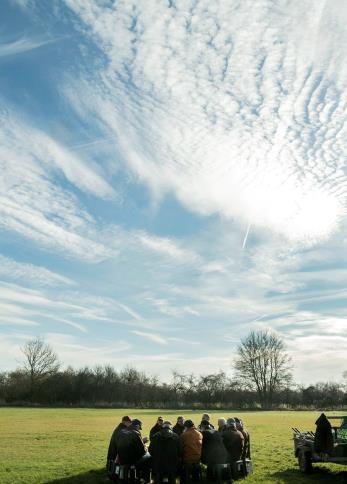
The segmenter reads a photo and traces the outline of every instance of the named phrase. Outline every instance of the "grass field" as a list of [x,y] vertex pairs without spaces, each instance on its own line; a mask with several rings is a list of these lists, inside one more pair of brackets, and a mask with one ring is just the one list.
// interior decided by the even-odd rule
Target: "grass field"
[[[48,409],[0,408],[0,484],[36,484],[43,483],[66,484],[80,484],[105,483],[109,482],[104,473],[105,457],[111,432],[123,414],[129,414],[133,417],[141,418],[143,422],[143,435],[148,435],[150,429],[159,414],[174,421],[177,415],[181,413],[199,423],[201,412],[186,411],[182,412],[172,411],[144,410],[129,411],[123,410],[67,409]],[[313,475],[305,476],[300,473],[292,449],[292,437],[291,426],[314,430],[314,421],[320,412],[259,412],[245,413],[237,412],[244,421],[251,434],[252,456],[255,469],[255,473],[246,480],[250,483],[333,483],[338,484],[347,483],[347,468],[331,465],[316,465]],[[214,423],[221,416],[232,416],[234,412],[211,412]]]

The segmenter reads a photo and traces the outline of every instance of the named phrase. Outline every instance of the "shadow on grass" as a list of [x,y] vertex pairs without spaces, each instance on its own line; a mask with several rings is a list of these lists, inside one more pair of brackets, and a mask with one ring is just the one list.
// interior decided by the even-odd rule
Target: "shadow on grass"
[[347,471],[340,471],[334,472],[324,467],[314,467],[310,474],[303,474],[299,469],[291,468],[272,474],[271,477],[279,479],[282,482],[287,484],[298,483],[322,483],[347,484]]
[[45,481],[45,484],[112,484],[112,481],[108,478],[104,469],[100,469],[98,470],[92,470],[72,476],[67,477],[48,481]]
[[[297,469],[289,468],[283,471],[272,474],[268,482],[274,482],[274,479],[278,479],[278,481],[286,484],[315,483],[347,484],[347,471],[341,471],[333,472],[326,468],[322,467],[315,467],[311,474],[305,475]],[[46,481],[45,484],[111,484],[112,481],[109,480],[104,469],[99,469],[97,470],[92,470],[72,476]],[[237,482],[247,484],[247,479]],[[266,481],[258,481],[262,483]]]
[[106,474],[105,469],[99,469],[95,470],[92,470],[85,472],[72,476],[46,481],[45,484],[104,484],[111,483]]

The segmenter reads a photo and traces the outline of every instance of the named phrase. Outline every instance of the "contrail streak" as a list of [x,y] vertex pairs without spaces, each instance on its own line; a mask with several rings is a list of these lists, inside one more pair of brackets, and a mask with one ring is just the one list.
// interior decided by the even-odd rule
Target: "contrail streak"
[[247,241],[251,225],[252,224],[248,224],[247,230],[243,241],[242,248],[243,249],[245,248]]

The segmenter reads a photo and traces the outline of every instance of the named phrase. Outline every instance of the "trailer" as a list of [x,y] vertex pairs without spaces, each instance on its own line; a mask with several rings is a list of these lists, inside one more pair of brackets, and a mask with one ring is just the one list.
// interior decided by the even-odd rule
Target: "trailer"
[[294,450],[295,457],[297,457],[300,470],[305,473],[310,473],[312,470],[312,464],[319,462],[330,462],[343,465],[347,465],[347,416],[326,416],[331,425],[332,446],[329,452],[324,452],[317,450],[317,442],[316,433],[309,431],[301,431],[296,428],[292,428],[293,432]]

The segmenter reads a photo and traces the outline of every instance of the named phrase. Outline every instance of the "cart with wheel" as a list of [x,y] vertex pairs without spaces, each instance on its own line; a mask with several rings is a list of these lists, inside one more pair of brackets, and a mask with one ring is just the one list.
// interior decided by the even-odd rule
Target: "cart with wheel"
[[332,449],[328,452],[324,452],[317,450],[317,444],[316,433],[309,431],[301,431],[296,428],[293,428],[294,453],[298,460],[300,470],[305,473],[310,473],[312,470],[312,464],[318,462],[330,462],[343,465],[347,465],[347,416],[327,416],[327,419],[332,422],[331,424],[332,440]]

